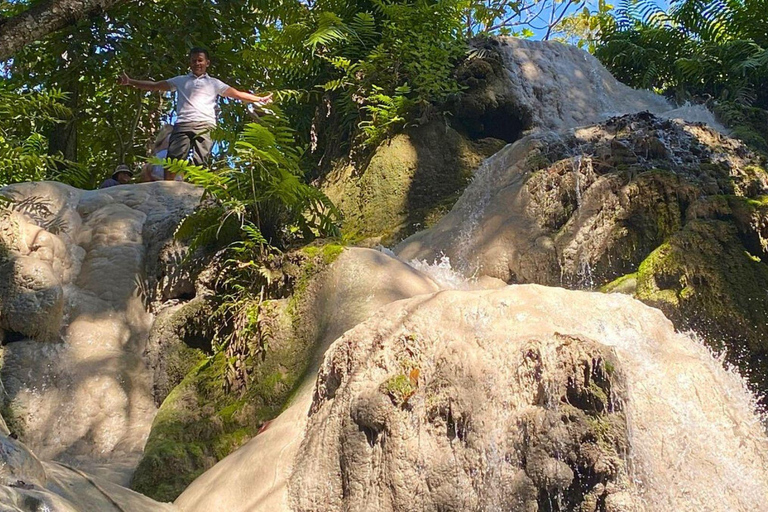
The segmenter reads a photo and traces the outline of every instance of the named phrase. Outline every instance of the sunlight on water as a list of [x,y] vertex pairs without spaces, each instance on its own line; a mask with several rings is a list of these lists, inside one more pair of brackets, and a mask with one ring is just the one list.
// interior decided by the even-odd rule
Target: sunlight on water
[[[709,511],[737,510],[744,512],[756,510],[753,505],[768,498],[768,438],[766,434],[766,414],[758,409],[755,398],[736,369],[724,366],[723,356],[714,354],[696,333],[668,333],[668,322],[656,313],[663,323],[650,323],[644,318],[622,318],[627,302],[636,302],[627,296],[584,292],[601,298],[600,302],[609,306],[577,314],[579,303],[563,304],[563,310],[572,309],[566,316],[582,315],[584,326],[575,327],[614,349],[619,358],[627,378],[629,401],[624,405],[627,417],[630,444],[626,459],[635,491],[648,510]],[[469,290],[482,288],[476,279],[466,278],[452,268],[448,257],[443,256],[431,264],[424,261],[410,261],[410,265],[428,275],[445,290]],[[527,322],[534,317],[522,310],[517,313],[518,321]],[[485,328],[478,324],[479,333]]]

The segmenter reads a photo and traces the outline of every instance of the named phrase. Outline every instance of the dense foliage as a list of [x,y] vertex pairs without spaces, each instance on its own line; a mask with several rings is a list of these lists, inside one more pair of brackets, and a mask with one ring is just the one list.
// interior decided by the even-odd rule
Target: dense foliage
[[217,246],[244,237],[240,243],[257,252],[264,246],[284,248],[297,238],[310,239],[320,235],[334,235],[339,215],[332,203],[318,190],[302,181],[299,166],[300,153],[296,150],[293,133],[280,118],[270,116],[261,119],[260,124],[252,123],[248,124],[234,145],[233,155],[227,162],[220,161],[211,169],[194,166],[185,161],[170,161],[167,166],[175,173],[183,173],[186,180],[203,187],[210,200],[204,202],[204,206],[183,221],[175,234],[178,238],[191,240],[190,248],[192,252],[199,246]]
[[[133,164],[143,159],[160,124],[171,119],[172,105],[169,95],[149,94],[118,86],[115,80],[123,69],[136,78],[162,79],[186,72],[186,49],[199,44],[210,49],[214,59],[211,74],[244,89],[276,90],[302,144],[311,145],[304,167],[311,168],[329,150],[352,139],[371,145],[430,111],[428,104],[438,104],[458,89],[450,76],[453,63],[464,55],[466,38],[480,34],[505,33],[532,36],[534,28],[545,38],[584,1],[520,0],[291,0],[200,1],[134,0],[86,17],[49,36],[29,44],[0,67],[9,89],[16,92],[60,90],[67,95],[64,103],[73,115],[47,131],[47,153],[58,154],[91,170],[88,186],[96,186],[119,163]],[[219,149],[223,159],[248,119],[239,102],[223,101]],[[34,1],[0,2],[0,23],[25,11]]]
[[0,116],[4,121],[0,127],[0,186],[13,183],[46,179],[58,180],[77,186],[82,186],[87,179],[87,173],[73,162],[65,160],[60,152],[49,152],[46,132],[71,117],[71,111],[63,104],[67,97],[58,90],[20,94],[12,92],[5,86],[0,86]]
[[768,90],[765,86],[768,75],[768,2],[764,0],[685,0],[674,2],[667,13],[649,0],[636,2],[624,1],[612,16],[600,18],[601,42],[596,49],[596,55],[618,79],[633,86],[653,89],[672,97],[678,102],[708,103],[725,123],[735,128],[735,133],[758,147],[768,149],[766,141]]
[[682,101],[707,95],[721,99],[768,106],[768,93],[763,86],[768,76],[768,4],[765,0],[687,0],[675,3],[669,11],[665,12],[648,0],[636,3],[624,2],[616,12],[615,20],[603,27],[603,43],[597,50],[597,55],[619,79],[636,86],[655,89],[674,94],[677,99]]

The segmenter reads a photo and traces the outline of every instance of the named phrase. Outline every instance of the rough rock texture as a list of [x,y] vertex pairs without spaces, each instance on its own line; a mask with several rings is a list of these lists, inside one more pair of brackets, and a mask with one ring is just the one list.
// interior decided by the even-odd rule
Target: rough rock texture
[[444,292],[393,303],[342,336],[330,348],[319,373],[309,419],[289,487],[293,511],[339,511],[478,510],[613,511],[668,510],[691,511],[757,510],[768,496],[768,441],[739,378],[727,373],[697,342],[676,333],[661,313],[623,296],[570,291],[528,285],[481,292]]
[[40,461],[21,442],[10,437],[4,432],[0,437],[0,502],[4,511],[15,512],[36,512],[40,511],[61,512],[110,511],[121,512],[169,512],[173,510],[172,506],[156,502],[138,494],[104,480],[87,475],[76,469],[65,465]]
[[664,309],[679,327],[692,328],[705,335],[713,347],[728,347],[730,360],[738,364],[762,390],[767,389],[768,324],[762,318],[768,304],[764,289],[768,272],[768,211],[763,194],[768,193],[768,177],[763,162],[740,143],[703,126],[661,119],[646,113],[614,118],[603,123],[559,134],[551,132],[525,137],[485,162],[473,182],[451,212],[433,228],[414,235],[395,248],[400,258],[433,261],[446,254],[455,268],[467,275],[487,275],[511,282],[595,288],[620,278],[624,290],[633,293],[637,284],[638,297]]
[[185,303],[173,305],[162,310],[157,314],[149,335],[145,352],[145,357],[154,374],[153,383],[153,394],[156,405],[160,406],[169,394],[184,378],[192,370],[211,354],[211,337],[208,321],[212,313],[212,305],[202,297],[197,297]]
[[432,280],[399,261],[382,253],[367,249],[352,248],[344,252],[327,271],[314,280],[307,294],[306,324],[313,327],[312,361],[291,399],[290,405],[257,436],[197,479],[174,502],[185,512],[219,510],[251,512],[258,511],[271,512],[288,509],[287,482],[306,422],[317,369],[328,345],[345,331],[367,318],[380,307],[390,302],[420,294],[431,293],[438,289]]
[[632,270],[654,249],[684,224],[689,207],[706,196],[730,195],[756,199],[768,191],[768,177],[758,158],[739,143],[702,126],[659,119],[647,113],[613,118],[607,122],[561,134],[551,132],[526,137],[486,161],[454,209],[433,228],[414,235],[395,248],[400,257],[432,260],[445,253],[456,267],[466,274],[485,274],[511,282],[535,282],[543,284],[600,285]]
[[4,348],[2,377],[5,388],[4,404],[10,428],[42,459],[55,459],[98,471],[125,484],[141,453],[154,413],[151,377],[141,356],[153,317],[144,308],[144,281],[146,262],[154,259],[180,219],[192,211],[200,199],[200,190],[185,183],[158,183],[115,187],[96,191],[83,191],[56,183],[41,182],[12,185],[2,191],[11,202],[1,227],[6,250],[0,292],[0,322],[10,343]]
[[714,116],[704,108],[692,108],[674,109],[664,98],[649,91],[635,90],[617,81],[594,56],[576,47],[553,41],[534,41],[509,37],[499,37],[486,40],[476,46],[478,58],[469,59],[458,71],[458,78],[468,89],[455,107],[456,117],[474,133],[501,138],[512,143],[524,130],[561,130],[594,123],[618,114],[648,111],[670,118],[680,117],[692,121],[701,121],[715,125]]
[[469,181],[472,172],[482,160],[500,149],[505,142],[495,139],[484,139],[474,143],[443,122],[433,122],[396,136],[379,147],[367,163],[360,165],[348,163],[337,166],[323,181],[322,189],[344,214],[344,230],[351,238],[360,239],[376,237],[385,243],[397,241],[434,222],[450,208]]
[[477,49],[479,57],[466,60],[457,71],[457,80],[467,89],[450,107],[451,117],[411,129],[382,144],[368,161],[355,163],[340,162],[323,180],[322,188],[345,215],[344,230],[348,238],[387,245],[397,242],[418,230],[433,225],[453,204],[482,160],[502,148],[504,142],[514,142],[528,132],[568,129],[600,121],[618,113],[648,111],[670,118],[682,118],[716,125],[713,115],[703,107],[674,108],[662,97],[651,92],[634,90],[620,83],[591,55],[575,47],[553,42],[501,37],[487,40]]
[[[131,488],[162,501],[172,501],[199,475],[256,435],[263,425],[279,413],[310,364],[316,326],[311,311],[315,281],[343,250],[339,245],[328,244],[322,247],[309,247],[286,254],[277,263],[283,284],[279,287],[287,297],[270,299],[268,294],[252,304],[255,324],[249,327],[237,324],[231,327],[249,331],[242,354],[235,357],[224,349],[212,354],[211,346],[217,326],[212,325],[211,318],[221,302],[216,299],[218,276],[222,273],[220,257],[214,258],[192,286],[197,289],[197,296],[189,302],[168,308],[160,313],[150,334],[147,355],[155,374],[155,400],[161,408],[154,420],[144,453],[131,482]],[[235,367],[247,376],[234,382],[229,377]]]
[[[755,253],[740,234],[732,219],[727,219],[730,209],[726,208],[718,216],[692,220],[649,255],[634,275],[636,283],[634,289],[626,290],[645,302],[660,309],[681,328],[694,330],[704,335],[708,343],[719,351],[726,351],[728,360],[739,367],[763,397],[768,390],[768,329],[765,314],[768,309],[768,268],[765,249]],[[753,208],[761,211],[762,226],[768,225],[768,213],[764,204]],[[742,206],[749,203],[741,197],[721,198]]]

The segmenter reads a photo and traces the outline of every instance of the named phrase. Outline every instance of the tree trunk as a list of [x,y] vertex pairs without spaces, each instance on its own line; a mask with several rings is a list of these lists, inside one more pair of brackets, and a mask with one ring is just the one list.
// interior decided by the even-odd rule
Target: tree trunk
[[107,9],[124,0],[44,0],[44,1],[21,13],[5,20],[0,20],[0,61],[8,59],[17,51],[29,44],[40,39],[50,33],[75,23],[87,15]]
[[77,162],[77,152],[78,132],[77,128],[79,112],[78,109],[78,85],[75,81],[68,89],[69,96],[66,104],[72,111],[74,115],[71,119],[64,123],[57,123],[52,128],[49,137],[49,154],[61,153],[65,159],[73,162]]

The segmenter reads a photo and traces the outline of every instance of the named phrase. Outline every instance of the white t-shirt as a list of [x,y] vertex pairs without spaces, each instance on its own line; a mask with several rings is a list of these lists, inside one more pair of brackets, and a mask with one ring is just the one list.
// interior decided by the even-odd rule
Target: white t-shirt
[[177,123],[207,123],[211,125],[216,125],[216,104],[218,96],[228,89],[228,85],[218,79],[211,77],[206,73],[197,77],[191,72],[186,75],[182,75],[166,80],[172,90],[177,92]]

